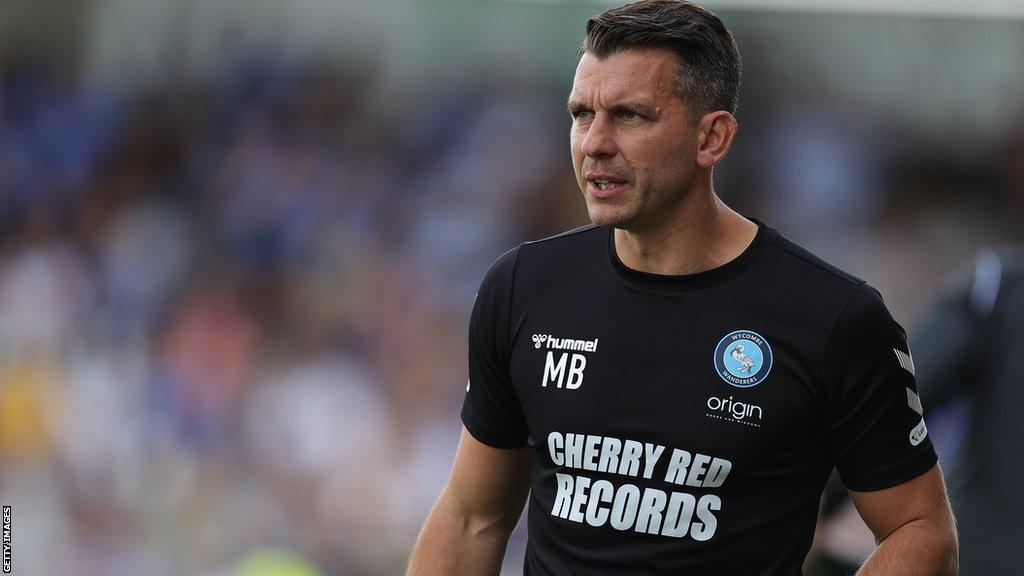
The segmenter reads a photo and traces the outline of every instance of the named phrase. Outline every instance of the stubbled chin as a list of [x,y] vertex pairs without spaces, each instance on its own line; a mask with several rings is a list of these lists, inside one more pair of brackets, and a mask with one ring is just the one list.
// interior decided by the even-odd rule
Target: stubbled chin
[[600,226],[612,226],[621,227],[632,219],[629,210],[622,206],[615,206],[609,205],[598,200],[596,201],[592,199],[588,203],[588,214],[592,222]]

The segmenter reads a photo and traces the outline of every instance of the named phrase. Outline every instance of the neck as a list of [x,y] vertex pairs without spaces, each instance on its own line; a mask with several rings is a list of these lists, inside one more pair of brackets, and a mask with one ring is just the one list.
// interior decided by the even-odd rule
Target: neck
[[706,194],[692,194],[692,201],[683,205],[663,222],[627,229],[614,229],[614,240],[616,252],[623,264],[634,270],[663,275],[682,275],[699,273],[722,265],[736,258],[750,245],[757,232],[757,225],[728,207],[709,189]]

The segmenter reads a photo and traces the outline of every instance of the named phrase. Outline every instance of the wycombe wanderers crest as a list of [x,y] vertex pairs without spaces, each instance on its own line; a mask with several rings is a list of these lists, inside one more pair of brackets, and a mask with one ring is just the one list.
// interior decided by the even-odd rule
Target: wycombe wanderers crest
[[773,356],[771,348],[767,341],[758,333],[748,330],[738,330],[730,333],[721,339],[716,347],[714,355],[714,362],[717,374],[730,385],[743,388],[753,387],[760,383],[767,377],[771,370],[773,361]]

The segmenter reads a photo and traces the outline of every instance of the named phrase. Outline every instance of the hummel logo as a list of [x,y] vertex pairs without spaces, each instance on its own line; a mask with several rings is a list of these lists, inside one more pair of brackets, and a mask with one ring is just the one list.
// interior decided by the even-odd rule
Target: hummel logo
[[546,345],[546,349],[568,350],[590,352],[597,352],[598,339],[590,340],[583,340],[564,338],[558,338],[551,335],[535,334],[531,337],[536,349]]

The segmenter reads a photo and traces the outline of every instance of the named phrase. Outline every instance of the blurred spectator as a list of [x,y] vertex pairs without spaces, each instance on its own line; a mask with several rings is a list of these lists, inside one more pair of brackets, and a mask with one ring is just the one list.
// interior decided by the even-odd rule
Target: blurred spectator
[[1024,404],[1024,389],[1020,385],[1024,362],[1024,254],[1018,248],[982,251],[971,267],[950,285],[913,335],[917,341],[914,357],[920,391],[926,413],[952,401],[967,403],[966,428],[950,460],[950,493],[961,534],[960,568],[963,574],[1008,574],[1019,571],[1021,561],[1014,544],[1024,541],[1024,498],[1019,491],[1019,479],[1024,476],[1024,455],[1014,447],[1019,445],[1020,428],[1015,419]]

